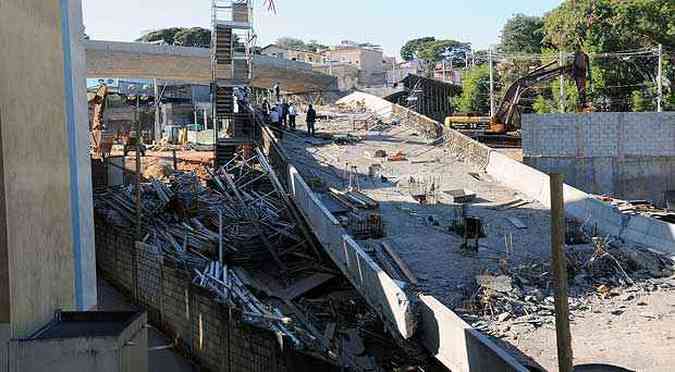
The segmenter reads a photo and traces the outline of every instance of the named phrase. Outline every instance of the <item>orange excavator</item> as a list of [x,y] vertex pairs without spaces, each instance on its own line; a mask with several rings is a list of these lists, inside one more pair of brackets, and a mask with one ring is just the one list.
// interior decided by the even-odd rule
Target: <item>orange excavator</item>
[[88,100],[89,105],[93,106],[93,114],[91,132],[93,148],[93,152],[95,156],[101,158],[110,153],[112,145],[112,138],[105,133],[104,116],[107,98],[109,92],[107,85],[102,83],[98,88],[96,93],[92,98]]
[[463,115],[446,117],[446,126],[454,123],[469,124],[489,123],[489,129],[483,133],[489,135],[502,135],[517,129],[514,124],[514,117],[518,109],[517,107],[522,96],[528,89],[542,82],[551,80],[562,75],[567,75],[574,79],[579,93],[579,98],[577,110],[581,112],[589,110],[586,100],[586,86],[589,69],[589,56],[579,50],[574,56],[574,60],[570,63],[559,67],[551,67],[558,62],[553,61],[537,68],[528,74],[518,79],[509,87],[496,112],[491,118]]

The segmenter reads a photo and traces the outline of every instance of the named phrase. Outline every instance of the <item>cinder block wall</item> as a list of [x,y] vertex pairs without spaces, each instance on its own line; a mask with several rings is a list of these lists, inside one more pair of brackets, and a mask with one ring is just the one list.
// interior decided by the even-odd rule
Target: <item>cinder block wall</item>
[[675,112],[660,113],[652,112],[649,113],[601,113],[524,115],[522,127],[523,150],[525,163],[544,172],[563,172],[566,183],[590,193],[607,194],[626,199],[648,199],[660,205],[664,204],[664,191],[675,190]]
[[191,279],[185,268],[169,259],[161,259],[149,249],[135,249],[133,236],[124,230],[97,220],[96,225],[96,249],[98,273],[121,292],[144,307],[152,324],[177,341],[180,350],[199,365],[202,371],[242,372],[331,371],[338,370],[280,345],[276,333],[253,327],[242,322],[238,309],[229,309],[214,300],[209,292],[192,284]]

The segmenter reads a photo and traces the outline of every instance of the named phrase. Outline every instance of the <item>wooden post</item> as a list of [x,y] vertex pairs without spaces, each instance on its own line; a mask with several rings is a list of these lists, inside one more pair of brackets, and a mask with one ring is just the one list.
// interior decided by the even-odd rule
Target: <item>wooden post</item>
[[[137,92],[137,102],[135,116],[136,145],[135,149],[136,161],[136,219],[136,241],[142,241],[142,197],[141,188],[142,176],[141,157],[142,135],[142,128],[140,114],[140,92]],[[132,264],[133,272],[132,276],[133,280],[133,298],[138,301],[138,250],[135,244],[133,245]]]
[[172,151],[173,163],[173,167],[176,172],[178,170],[178,166],[176,150],[175,147]]
[[567,274],[567,264],[563,249],[564,239],[564,213],[563,190],[563,180],[561,174],[554,173],[550,175],[551,215],[551,233],[552,265],[554,280],[555,312],[556,316],[556,329],[559,369],[560,372],[572,372],[573,368],[573,357],[569,319],[568,291]]
[[135,121],[136,143],[135,149],[136,183],[136,215],[137,219],[136,234],[136,241],[142,241],[142,225],[141,227],[142,215],[141,190],[142,175],[141,158],[142,134],[142,129],[140,117],[140,99],[137,95],[137,105],[135,115]]

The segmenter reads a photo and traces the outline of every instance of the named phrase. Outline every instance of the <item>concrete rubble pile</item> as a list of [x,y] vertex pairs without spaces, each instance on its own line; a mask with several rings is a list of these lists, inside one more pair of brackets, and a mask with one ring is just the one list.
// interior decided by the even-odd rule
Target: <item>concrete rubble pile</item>
[[[675,290],[675,283],[668,280],[675,272],[675,263],[671,258],[650,250],[637,247],[627,247],[607,239],[593,238],[591,246],[575,246],[567,249],[568,275],[570,286],[569,306],[572,312],[590,310],[592,300],[618,296],[625,292],[651,292],[659,290]],[[455,310],[476,328],[495,336],[502,336],[511,325],[524,324],[536,327],[554,323],[554,304],[552,274],[550,263],[534,262],[509,268],[507,259],[503,259],[499,273],[487,273],[476,276],[476,285],[472,293],[463,304]]]

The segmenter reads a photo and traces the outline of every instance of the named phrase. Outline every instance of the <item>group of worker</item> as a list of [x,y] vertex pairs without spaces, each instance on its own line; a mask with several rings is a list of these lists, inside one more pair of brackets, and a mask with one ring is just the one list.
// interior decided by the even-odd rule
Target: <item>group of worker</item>
[[[298,110],[294,103],[288,103],[284,101],[280,101],[272,107],[267,100],[265,100],[262,107],[263,111],[273,126],[280,128],[285,128],[296,129],[296,119],[298,115]],[[316,112],[311,104],[310,104],[306,114],[307,133],[310,137],[315,135]]]

